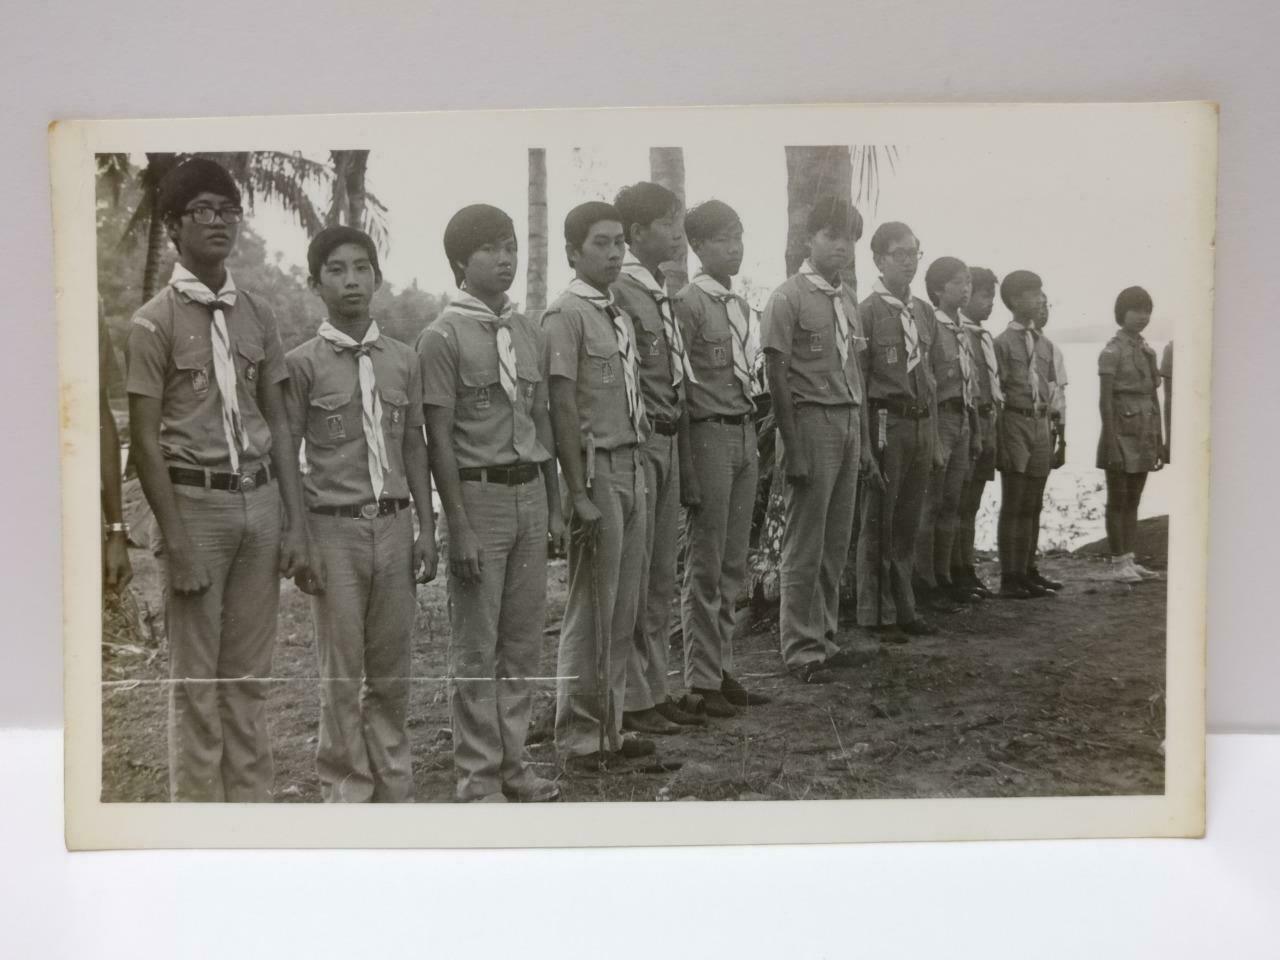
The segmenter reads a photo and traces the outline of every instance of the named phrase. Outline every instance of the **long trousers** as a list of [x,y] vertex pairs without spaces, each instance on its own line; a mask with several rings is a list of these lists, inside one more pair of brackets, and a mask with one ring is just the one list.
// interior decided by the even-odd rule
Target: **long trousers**
[[948,410],[939,410],[938,437],[943,448],[944,462],[942,466],[934,466],[930,473],[922,518],[916,541],[915,574],[930,586],[936,586],[938,581],[949,579],[953,545],[956,538],[962,494],[972,467],[970,452],[970,429],[967,412]]

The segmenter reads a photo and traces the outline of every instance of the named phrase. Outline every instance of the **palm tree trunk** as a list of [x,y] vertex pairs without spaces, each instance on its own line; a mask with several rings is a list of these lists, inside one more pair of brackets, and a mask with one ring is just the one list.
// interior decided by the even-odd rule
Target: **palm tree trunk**
[[[685,169],[682,147],[650,147],[650,165],[651,179],[675,193],[679,199],[682,210],[685,205]],[[688,284],[687,243],[677,258],[661,265],[666,281],[668,292],[675,293]]]
[[167,236],[155,196],[152,198],[147,240],[147,249],[142,286],[142,302],[147,303],[155,295],[158,285],[160,267],[167,241]]
[[366,205],[366,175],[369,153],[368,149],[348,152],[348,160],[345,171],[345,189],[347,205],[345,222],[352,227],[363,228],[365,223]]
[[[785,268],[788,276],[797,272],[807,255],[806,222],[816,199],[821,196],[832,196],[851,203],[852,179],[853,174],[851,153],[849,146],[786,146],[788,185],[788,231],[785,255]],[[842,280],[857,289],[853,259],[842,275]]]
[[544,148],[528,148],[529,177],[528,182],[528,250],[525,312],[531,321],[538,322],[547,305],[548,240],[546,153]]

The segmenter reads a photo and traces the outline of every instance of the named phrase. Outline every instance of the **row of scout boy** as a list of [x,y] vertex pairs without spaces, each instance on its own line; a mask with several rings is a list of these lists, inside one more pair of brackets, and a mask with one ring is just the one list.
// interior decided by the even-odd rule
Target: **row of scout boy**
[[[823,682],[852,658],[835,640],[838,593],[861,482],[857,621],[892,642],[936,629],[916,611],[918,584],[940,605],[989,593],[973,571],[972,521],[998,451],[1004,491],[999,536],[1003,596],[1026,599],[1056,588],[1033,565],[1043,482],[1065,442],[1051,411],[1061,360],[1039,331],[1047,312],[1040,279],[1018,270],[999,286],[1014,323],[994,340],[982,327],[994,300],[995,276],[944,257],[925,276],[932,306],[909,294],[921,249],[905,224],[882,224],[870,243],[882,279],[860,305],[840,281],[862,226],[850,204],[820,199],[808,220],[809,259],[773,295],[759,324],[731,284],[743,258],[743,224],[730,206],[712,199],[683,214],[674,194],[643,182],[569,212],[563,230],[573,281],[535,326],[507,298],[519,260],[512,220],[483,203],[459,210],[444,231],[444,251],[460,292],[411,347],[382,335],[368,308],[382,280],[376,248],[366,233],[342,226],[321,231],[307,249],[310,284],[329,312],[313,338],[284,356],[269,305],[234,283],[225,265],[243,215],[237,185],[218,163],[194,157],[162,182],[157,203],[179,258],[169,285],[134,315],[126,349],[133,459],[162,536],[170,658],[169,795],[180,801],[267,801],[274,776],[265,709],[281,576],[311,595],[322,700],[316,764],[325,801],[413,800],[407,712],[416,585],[436,576],[432,475],[447,523],[450,701],[457,799],[488,802],[557,800],[558,781],[537,776],[524,754],[545,614],[547,547],[568,540],[569,592],[557,654],[555,743],[562,773],[599,771],[641,756],[670,769],[650,738],[769,702],[732,676],[731,647],[758,478],[752,375],[762,351],[786,476],[779,640],[788,671],[800,682]],[[682,516],[687,543],[680,600],[687,698],[668,689],[668,624]],[[686,237],[702,268],[685,289],[669,297],[658,265],[676,256]]]

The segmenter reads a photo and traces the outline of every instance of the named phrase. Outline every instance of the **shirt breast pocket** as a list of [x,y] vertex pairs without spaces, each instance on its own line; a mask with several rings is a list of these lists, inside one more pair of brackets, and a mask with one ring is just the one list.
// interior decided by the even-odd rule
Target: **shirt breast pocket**
[[875,328],[872,340],[873,359],[876,363],[889,367],[905,366],[905,356],[901,339],[896,330],[892,329],[888,323],[881,323]]
[[802,315],[797,321],[793,353],[805,358],[818,358],[827,355],[832,345],[832,325],[824,319]]
[[241,341],[236,344],[238,375],[240,382],[249,394],[256,394],[262,362],[265,356],[265,352],[261,344],[251,341]]
[[355,398],[350,393],[332,393],[312,397],[309,404],[306,439],[309,446],[332,448],[338,446],[359,435],[360,429],[359,422],[361,413]]
[[408,405],[408,395],[399,389],[391,388],[383,389],[379,388],[379,392],[382,408],[384,436],[387,440],[403,438]]
[[662,345],[662,336],[638,326],[635,330],[635,337],[639,362],[644,366],[651,366],[659,362]]
[[206,344],[184,344],[173,352],[174,368],[178,371],[179,391],[200,400],[204,399],[209,393],[213,376],[211,348]]
[[592,386],[613,386],[621,381],[621,357],[616,342],[607,342],[602,338],[586,337],[583,344],[587,369],[588,383]]
[[459,403],[467,413],[476,418],[484,418],[491,414],[501,389],[499,372],[496,366],[491,367],[478,366],[474,367],[463,367],[460,371],[460,379],[464,389]]
[[732,352],[731,331],[727,325],[721,327],[711,323],[705,323],[690,343],[690,357],[695,367],[711,370],[721,370],[732,365]]

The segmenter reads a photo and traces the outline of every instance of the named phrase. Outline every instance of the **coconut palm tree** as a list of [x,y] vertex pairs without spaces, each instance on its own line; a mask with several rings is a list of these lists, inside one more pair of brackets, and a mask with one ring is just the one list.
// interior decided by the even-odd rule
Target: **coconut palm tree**
[[548,223],[546,153],[545,148],[528,148],[528,239],[525,313],[536,324],[546,309],[547,298],[548,244]]
[[[685,167],[682,147],[650,147],[650,171],[652,180],[672,191],[679,199],[682,209],[685,204]],[[687,245],[684,245],[678,258],[661,264],[668,292],[673,294],[688,284]]]
[[386,207],[367,188],[366,184],[369,150],[341,150],[330,152],[332,184],[331,204],[326,219],[326,224],[355,226],[368,232],[379,249],[385,252],[389,245]]
[[[259,151],[236,153],[205,153],[201,155],[225,166],[240,186],[245,204],[251,208],[258,199],[279,203],[311,236],[323,227],[323,222],[309,195],[308,187],[329,186],[332,176],[328,166],[295,153]],[[174,153],[146,153],[146,165],[136,173],[142,188],[141,198],[119,239],[122,244],[134,243],[145,228],[147,249],[142,286],[143,303],[152,298],[158,286],[158,275],[167,239],[157,202],[159,186],[167,173],[192,154]],[[127,154],[100,154],[97,158],[97,171],[111,187],[115,202],[119,203],[122,185],[134,170]]]

